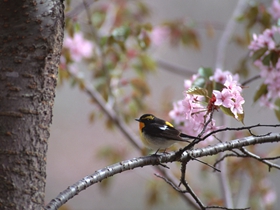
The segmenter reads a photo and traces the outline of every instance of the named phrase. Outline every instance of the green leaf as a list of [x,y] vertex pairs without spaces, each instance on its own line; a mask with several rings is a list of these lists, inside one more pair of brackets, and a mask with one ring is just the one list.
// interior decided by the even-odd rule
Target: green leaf
[[262,17],[260,23],[261,21],[261,23],[264,27],[265,28],[270,28],[271,26],[271,15],[265,10],[263,13]]
[[127,26],[120,26],[122,27],[115,28],[112,32],[112,36],[113,36],[115,40],[122,41],[126,40],[126,39],[130,34],[130,28]]
[[273,51],[271,53],[271,60],[273,67],[276,67],[276,65],[280,56],[279,52]]
[[148,31],[151,31],[153,28],[151,23],[146,23],[142,25],[143,28]]
[[271,57],[271,53],[270,53],[265,56],[264,57],[262,60],[263,65],[268,66],[270,65]]
[[254,61],[261,58],[266,52],[267,50],[267,48],[262,48],[254,52],[254,53],[252,57]]
[[[208,92],[208,97],[211,98],[212,97],[212,93],[214,88],[214,82],[210,81],[208,81],[205,86],[205,87]],[[208,102],[208,100],[206,97],[206,102]]]
[[213,75],[213,72],[211,68],[206,68],[202,67],[198,69],[198,74],[203,77],[209,79],[209,77]]
[[248,77],[249,73],[249,70],[247,64],[247,59],[245,56],[243,59],[242,58],[238,64],[237,68],[235,69],[235,73],[237,73],[245,78]]
[[279,122],[280,120],[280,99],[277,99],[275,102],[275,106],[278,108],[274,109],[275,114]]
[[90,123],[93,123],[95,119],[95,112],[91,112],[89,116],[89,119]]
[[[236,119],[235,116],[230,109],[223,106],[220,106],[220,108],[223,112],[223,113],[228,115],[234,118],[235,119]],[[244,113],[242,114],[237,114],[238,117],[237,118],[238,122],[239,121],[243,124],[244,124],[243,119],[244,121],[244,115],[245,117]]]
[[110,38],[104,36],[100,38],[100,43],[99,44],[103,47],[104,46],[108,43],[108,39]]
[[192,86],[195,87],[204,87],[205,83],[205,79],[200,77],[198,78],[194,81]]
[[230,109],[223,106],[220,106],[220,108],[224,114],[226,114],[234,118],[235,118],[234,114],[232,113]]
[[253,27],[257,20],[257,15],[258,17],[259,11],[258,6],[253,6],[251,7],[250,7],[247,13],[246,15],[245,13],[246,20],[247,18],[247,23],[246,28],[249,29],[252,27]]
[[100,28],[104,22],[106,18],[106,14],[103,12],[96,11],[92,13],[91,19],[92,23],[95,28]]
[[242,114],[236,114],[238,115],[238,119],[237,120],[241,122],[243,125],[244,123],[244,118],[245,114],[244,113]]
[[267,89],[267,85],[266,84],[262,84],[259,88],[255,94],[253,99],[255,103],[262,95],[264,95],[268,92]]
[[130,83],[133,88],[137,90],[137,92],[141,93],[141,96],[146,95],[147,95],[151,92],[150,91],[149,87],[145,81],[145,80],[137,78],[133,78],[135,79],[131,79]]
[[208,97],[208,93],[207,89],[198,87],[193,87],[189,89],[185,92],[188,94],[193,95],[202,95],[200,96]]
[[143,70],[154,71],[156,68],[156,64],[155,60],[154,60],[149,56],[146,54],[141,54],[139,57],[141,63],[142,69]]
[[137,39],[139,47],[143,50],[145,50],[149,48],[151,41],[149,36],[145,33],[141,36],[137,38],[139,39]]

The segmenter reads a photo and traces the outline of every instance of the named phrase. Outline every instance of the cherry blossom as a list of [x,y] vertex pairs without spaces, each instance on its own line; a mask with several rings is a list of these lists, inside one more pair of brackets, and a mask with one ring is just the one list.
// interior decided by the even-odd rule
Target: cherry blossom
[[180,124],[183,122],[184,122],[185,118],[185,108],[182,100],[178,101],[173,103],[173,111],[172,109],[169,113],[169,116],[173,119],[174,119],[175,124],[179,125]]
[[64,41],[64,47],[68,49],[69,49],[70,54],[73,61],[78,62],[82,60],[84,58],[89,58],[92,56],[93,50],[93,44],[89,41],[85,40],[82,33],[78,32],[79,33],[75,33],[73,37],[71,37],[67,35]]
[[[232,73],[229,71],[223,71],[219,68],[218,67],[214,73],[214,75],[209,78],[211,81],[215,81],[221,84],[224,84],[227,79],[228,74],[229,75],[232,75]],[[239,76],[240,75],[236,74],[232,76],[234,77],[232,78],[237,81],[239,80]]]
[[161,45],[166,41],[170,34],[170,29],[166,26],[157,26],[155,27],[154,27],[150,35],[151,42],[156,46],[160,46]]
[[214,94],[216,98],[216,102],[214,104],[217,106],[223,106],[229,108],[233,106],[234,101],[232,99],[233,95],[230,90],[229,90],[225,88],[221,91],[221,92],[217,90],[213,90],[213,94]]
[[234,102],[232,106],[230,108],[231,111],[234,115],[237,120],[238,118],[238,114],[243,114],[243,108],[242,106],[245,102],[244,98],[240,95],[233,100]]
[[[223,85],[223,88],[220,90],[213,90],[213,94],[212,98],[207,100],[208,104],[205,101],[205,96],[201,95],[190,94],[189,95],[187,91],[184,99],[173,103],[173,109],[169,112],[169,116],[173,119],[176,126],[184,132],[190,135],[198,135],[203,129],[206,134],[218,128],[215,123],[215,119],[212,119],[206,128],[204,128],[205,124],[209,119],[210,117],[209,113],[221,106],[229,108],[236,119],[239,119],[239,114],[243,114],[243,108],[242,106],[245,102],[244,98],[241,95],[242,89],[238,81],[239,77],[236,75],[232,75],[232,73],[228,71],[222,71],[221,69],[217,69],[214,73],[214,75],[209,78],[210,81],[214,81]],[[188,90],[193,87],[195,80],[200,76],[196,74],[192,76],[192,78],[184,81],[184,86],[186,90]]]
[[[263,84],[266,85],[266,92],[260,97],[259,101],[260,105],[273,109],[275,108],[274,104],[276,99],[280,97],[280,61],[279,57],[276,63],[275,60],[273,65],[272,62],[264,62],[265,56],[277,53],[279,50],[279,43],[275,42],[275,37],[279,37],[280,33],[280,27],[273,26],[271,29],[266,29],[262,34],[258,35],[254,34],[250,45],[249,46],[251,57],[257,51],[262,49],[266,50],[261,57],[254,61],[254,65],[260,69],[260,75],[263,79]],[[279,5],[280,10],[280,5],[278,1],[274,1],[273,4],[275,6],[275,10]]]
[[273,18],[273,19],[278,20],[280,17],[280,5],[279,0],[273,0],[272,4],[268,11],[269,11],[269,12]]

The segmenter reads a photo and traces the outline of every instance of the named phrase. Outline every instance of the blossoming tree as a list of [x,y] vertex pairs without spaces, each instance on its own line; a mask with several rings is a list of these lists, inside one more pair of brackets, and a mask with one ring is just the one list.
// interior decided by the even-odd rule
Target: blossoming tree
[[[137,136],[131,132],[128,126],[130,120],[145,112],[154,111],[145,106],[145,100],[150,92],[150,87],[147,81],[149,73],[154,72],[157,67],[166,68],[173,72],[179,72],[183,70],[165,61],[156,60],[151,53],[153,49],[166,42],[175,47],[182,45],[197,49],[201,47],[198,33],[193,25],[185,18],[152,25],[148,20],[149,7],[140,1],[131,2],[124,0],[108,2],[84,1],[72,10],[69,4],[66,24],[67,32],[64,42],[64,47],[60,67],[59,78],[61,82],[71,81],[87,94],[107,117],[106,125],[110,128],[114,126],[118,128],[135,148],[147,156],[120,162],[97,171],[76,183],[64,191],[47,205],[47,209],[55,209],[82,190],[91,185],[123,171],[148,165],[156,165],[158,181],[166,182],[168,187],[172,188],[194,209],[218,208],[223,209],[256,209],[260,206],[264,209],[272,209],[276,198],[275,190],[267,178],[269,172],[262,167],[280,169],[273,161],[279,159],[279,145],[275,143],[280,140],[280,133],[256,134],[251,129],[262,127],[274,128],[280,124],[265,124],[245,125],[244,121],[246,114],[244,105],[248,99],[243,96],[243,92],[252,81],[259,80],[261,84],[253,96],[253,101],[263,107],[273,110],[277,119],[280,120],[280,52],[279,48],[280,42],[280,4],[278,0],[274,0],[265,4],[258,3],[250,4],[243,0],[239,1],[229,26],[237,21],[244,26],[244,36],[233,36],[233,27],[225,27],[222,42],[228,42],[231,35],[235,44],[242,46],[248,51],[248,55],[240,60],[240,64],[235,71],[224,69],[222,64],[214,67],[202,67],[195,71],[183,69],[184,73],[191,75],[182,85],[183,96],[182,100],[175,101],[168,112],[169,118],[177,129],[194,137],[191,143],[185,147],[177,148],[172,152],[148,155],[139,142]],[[202,171],[213,170],[221,175],[222,192],[218,200],[215,196],[196,192],[186,176],[186,166],[193,160],[202,163]],[[234,201],[231,188],[236,192],[242,189],[242,185],[229,181],[238,179],[242,173],[248,175],[254,184],[247,187],[248,194],[241,207]],[[167,172],[170,168],[164,164],[176,161],[180,163],[179,174],[171,176]],[[274,143],[275,147],[264,154],[259,153],[260,143]],[[252,60],[254,68],[260,69],[258,75],[248,79],[248,67]],[[226,115],[239,122],[240,127],[233,127],[224,120]],[[125,158],[112,148],[109,156],[106,152],[106,158]],[[87,24],[82,24],[76,16],[81,11],[85,11]],[[151,197],[160,195],[160,190],[150,188],[148,193]],[[208,30],[209,34],[216,27],[213,23]],[[95,118],[96,112],[92,112],[90,116],[91,121]],[[212,158],[197,159],[211,155]],[[232,136],[228,135],[229,131],[234,131]],[[156,203],[156,199],[152,199],[151,203]]]

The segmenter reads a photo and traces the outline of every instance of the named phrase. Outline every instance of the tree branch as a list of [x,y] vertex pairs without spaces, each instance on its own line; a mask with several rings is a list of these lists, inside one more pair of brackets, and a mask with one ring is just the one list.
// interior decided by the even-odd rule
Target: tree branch
[[90,186],[103,180],[116,174],[136,168],[141,168],[145,166],[152,165],[159,165],[163,163],[170,163],[176,161],[187,162],[191,160],[191,157],[195,158],[218,154],[219,153],[228,150],[239,148],[250,145],[265,143],[280,142],[280,134],[271,134],[267,136],[256,137],[252,136],[234,140],[227,142],[217,144],[213,146],[186,151],[182,155],[178,157],[178,153],[173,152],[171,153],[162,153],[159,155],[154,155],[136,158],[120,162],[104,168],[97,171],[91,175],[87,176],[73,185],[68,187],[65,191],[62,192],[46,206],[45,210],[53,210],[57,209],[65,203],[76,195]]
[[257,76],[252,76],[254,77],[247,79],[249,80],[245,80],[245,81],[241,83],[241,86],[245,86],[250,83],[253,82],[253,81],[258,79],[262,77],[259,75],[255,75]]
[[197,72],[183,67],[172,63],[167,62],[164,60],[160,59],[156,59],[157,65],[163,69],[167,71],[169,71],[173,73],[187,77],[197,73]]
[[269,167],[269,172],[271,168],[275,168],[280,170],[280,166],[269,161],[264,159],[257,155],[249,151],[243,147],[239,149],[241,150],[241,151],[249,157],[253,158],[265,164]]
[[108,105],[107,105],[105,101],[99,93],[94,89],[89,87],[89,85],[85,85],[85,91],[90,97],[92,99],[97,103],[100,108],[114,123],[118,128],[124,135],[132,144],[134,146],[138,149],[141,150],[141,146],[136,142],[139,142],[139,139],[134,135],[132,135],[133,132],[128,128],[123,120],[118,117],[113,109]]
[[235,9],[232,15],[226,25],[226,27],[222,35],[218,44],[217,50],[216,67],[216,68],[220,68],[223,69],[224,65],[225,58],[226,52],[226,47],[227,47],[232,34],[236,25],[236,17],[240,16],[242,13],[247,3],[247,0],[239,0]]

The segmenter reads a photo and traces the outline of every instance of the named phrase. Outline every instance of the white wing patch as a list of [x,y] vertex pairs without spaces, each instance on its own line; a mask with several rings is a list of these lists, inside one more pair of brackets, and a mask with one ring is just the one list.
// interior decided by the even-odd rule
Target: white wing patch
[[168,126],[166,125],[158,127],[162,130],[167,130],[168,128]]

